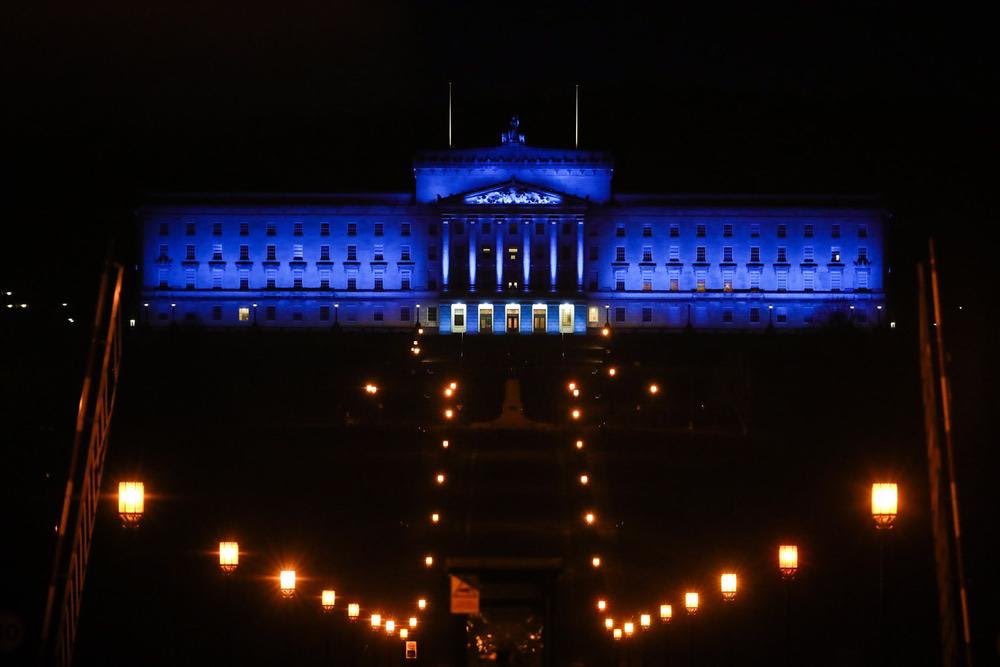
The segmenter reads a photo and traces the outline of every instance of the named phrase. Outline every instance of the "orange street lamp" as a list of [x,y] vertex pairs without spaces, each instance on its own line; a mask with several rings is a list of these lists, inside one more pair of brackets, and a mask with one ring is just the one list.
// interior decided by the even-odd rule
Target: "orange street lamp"
[[448,398],[452,397],[454,393],[454,390],[449,387],[446,387],[443,392],[444,396]]
[[617,371],[616,367],[613,366],[608,368],[608,375],[613,378],[617,375]]
[[601,331],[601,335],[604,337],[609,337],[611,333],[611,330],[609,326],[604,326]]
[[424,598],[419,598],[417,601],[417,608],[420,610],[425,610],[427,607],[427,600]]
[[572,392],[576,390],[578,385],[574,382],[572,381],[567,384],[568,391]]
[[382,623],[382,619],[381,614],[377,613],[372,613],[370,616],[370,627],[377,630],[381,627]]
[[457,390],[458,385],[456,381],[453,381],[449,383],[449,388],[453,390],[453,391]]
[[436,512],[435,512],[430,515],[431,522],[434,524],[438,524],[440,520],[440,514]]
[[658,394],[659,390],[659,386],[655,383],[651,383],[648,388],[650,395],[654,395]]
[[321,605],[324,612],[329,613],[334,609],[336,602],[336,591],[329,589],[321,591]]
[[408,624],[409,628],[414,629],[417,627],[418,623],[418,618],[415,616],[411,616],[408,620]]
[[621,628],[614,628],[613,631],[613,640],[618,641],[622,639],[623,633]]
[[584,520],[587,525],[591,525],[595,524],[596,520],[596,516],[594,512],[587,512],[584,516]]
[[791,579],[796,575],[798,567],[798,552],[797,545],[779,545],[778,556],[779,571],[784,579]]
[[396,625],[394,620],[390,619],[385,622],[385,629],[386,633],[390,636],[394,635],[396,629]]
[[296,588],[296,571],[291,569],[287,570],[281,570],[279,574],[279,586],[281,594],[284,598],[289,598],[294,596]]
[[443,473],[437,473],[435,480],[438,485],[442,485],[445,483],[446,479],[446,475]]
[[649,630],[651,623],[651,615],[647,613],[641,613],[640,616],[640,628],[643,630]]
[[434,563],[434,559],[433,555],[426,555],[424,558],[424,565],[428,568],[433,567]]
[[699,606],[699,594],[693,591],[685,592],[685,607],[688,613],[693,615],[693,614],[697,613]]
[[720,590],[724,600],[730,602],[734,600],[737,592],[737,576],[735,573],[727,572],[720,575]]
[[223,573],[229,574],[235,571],[239,564],[239,547],[238,542],[232,541],[224,541],[219,543],[219,566]]
[[444,449],[448,449],[450,445],[449,440],[442,440],[442,448]]
[[353,602],[348,604],[348,609],[347,614],[349,621],[353,622],[357,621],[360,615],[360,607],[359,603]]
[[623,624],[624,633],[627,637],[631,637],[634,633],[635,630],[633,621],[628,621]]
[[580,395],[580,390],[578,389],[573,389],[572,391],[572,395],[574,398],[578,398]]
[[660,613],[659,611],[660,620],[665,623],[669,623],[672,619],[672,604],[661,604],[660,607]]
[[118,501],[118,513],[125,527],[137,527],[144,513],[144,483],[133,481],[119,482]]
[[368,382],[364,387],[364,391],[370,395],[375,395],[378,391],[378,386],[373,383]]
[[575,446],[577,450],[582,450],[584,446],[584,444],[583,440],[579,439],[575,441]]
[[449,420],[453,418],[454,416],[454,410],[451,408],[447,408],[444,412],[444,417]]
[[591,564],[593,568],[599,568],[602,564],[602,560],[600,556],[596,555],[591,558]]
[[571,418],[574,420],[579,420],[581,416],[582,412],[579,408],[573,408],[570,413]]
[[589,475],[586,473],[582,473],[579,477],[579,481],[581,485],[588,485],[589,483]]
[[877,529],[891,529],[898,513],[898,489],[896,483],[873,483],[871,494],[871,512]]
[[607,617],[604,621],[605,628],[608,630],[612,630],[614,627],[614,619],[611,617]]
[[607,601],[602,598],[597,600],[596,605],[597,609],[602,612],[607,609]]
[[406,628],[401,628],[399,631],[399,638],[402,640],[407,640],[409,637],[409,630]]

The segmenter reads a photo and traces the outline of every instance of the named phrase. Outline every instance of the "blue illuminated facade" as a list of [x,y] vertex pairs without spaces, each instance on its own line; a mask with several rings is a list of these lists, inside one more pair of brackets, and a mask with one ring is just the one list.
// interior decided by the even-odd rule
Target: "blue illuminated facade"
[[441,333],[584,333],[609,323],[620,329],[745,329],[817,327],[837,319],[873,327],[882,321],[884,212],[870,201],[833,198],[647,195],[613,193],[611,156],[602,152],[530,147],[512,130],[496,148],[429,151],[413,159],[414,193],[317,195],[173,196],[149,203],[139,211],[143,241],[143,319],[151,325],[194,324],[210,327],[397,329],[420,325]]

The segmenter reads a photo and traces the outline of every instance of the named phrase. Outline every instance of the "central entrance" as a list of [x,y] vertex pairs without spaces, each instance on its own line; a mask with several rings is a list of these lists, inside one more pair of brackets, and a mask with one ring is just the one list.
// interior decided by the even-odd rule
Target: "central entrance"
[[493,329],[493,307],[490,305],[480,305],[479,310],[479,329],[480,333],[492,333]]
[[534,306],[532,311],[533,327],[532,329],[534,333],[545,333],[547,324],[547,308],[543,305],[541,306]]
[[518,333],[520,326],[520,308],[517,304],[506,305],[506,331],[509,333]]

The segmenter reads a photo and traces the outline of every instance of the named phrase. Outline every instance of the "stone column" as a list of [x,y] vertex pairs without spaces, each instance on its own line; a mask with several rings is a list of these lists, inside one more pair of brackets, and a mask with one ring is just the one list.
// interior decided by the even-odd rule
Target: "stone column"
[[523,288],[525,292],[530,291],[531,257],[531,238],[533,234],[533,220],[529,219],[524,221],[521,226],[523,235],[522,243],[523,258],[522,256],[523,270]]
[[442,287],[443,291],[447,291],[449,287],[450,251],[450,226],[448,218],[442,221],[442,238],[441,259]]
[[558,260],[558,252],[557,242],[558,226],[557,222],[554,218],[550,223],[550,291],[555,292],[557,288]]
[[468,263],[469,291],[473,293],[476,289],[477,255],[477,245],[475,229],[475,221],[470,220],[467,231],[468,247]]
[[503,237],[505,230],[504,220],[498,218],[495,222],[495,249],[496,255],[495,259],[496,263],[496,282],[497,292],[503,291],[503,262],[504,258],[503,253],[504,248]]
[[582,293],[583,289],[584,259],[584,232],[583,217],[577,218],[577,250],[576,254],[577,272],[577,291]]

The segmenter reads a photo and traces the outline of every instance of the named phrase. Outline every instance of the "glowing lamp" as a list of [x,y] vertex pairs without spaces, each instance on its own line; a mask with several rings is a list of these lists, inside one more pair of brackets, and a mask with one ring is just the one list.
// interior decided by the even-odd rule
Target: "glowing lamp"
[[585,473],[584,473],[579,476],[579,481],[581,485],[585,485],[589,484],[589,475]]
[[357,621],[360,615],[360,605],[357,603],[349,603],[347,612],[348,618],[351,622]]
[[444,416],[445,418],[450,420],[454,417],[454,413],[453,409],[449,408],[446,408],[444,412]]
[[432,523],[434,524],[438,524],[440,520],[440,514],[436,512],[435,512],[431,514],[430,518]]
[[420,354],[421,350],[420,348],[415,346],[411,348],[411,351],[414,356],[418,356]]
[[373,629],[377,629],[381,627],[382,623],[382,619],[381,614],[377,613],[373,613],[370,617],[370,627]]
[[898,489],[896,483],[873,483],[871,494],[871,509],[873,518],[878,529],[888,529],[892,527],[898,512]]
[[737,588],[737,575],[734,573],[723,573],[720,578],[720,590],[725,601],[731,601],[735,599]]
[[118,509],[121,519],[126,527],[134,527],[138,525],[144,512],[144,483],[131,481],[129,482],[120,482],[118,494]]
[[583,449],[584,445],[584,444],[583,440],[576,440],[575,445],[576,449],[581,450]]
[[608,370],[608,375],[611,377],[615,377],[617,373],[617,369],[614,367],[610,367]]
[[699,594],[696,592],[690,591],[685,593],[685,607],[689,614],[694,614],[698,611],[699,603]]
[[593,525],[596,521],[596,515],[592,512],[587,512],[584,516],[584,520],[587,525]]
[[279,574],[279,587],[282,596],[288,598],[294,596],[296,588],[296,570],[281,570]]
[[324,612],[328,612],[332,611],[336,603],[336,591],[327,589],[321,592],[321,605]]
[[572,391],[572,395],[574,398],[578,398],[580,394],[580,393],[579,389],[573,389]]
[[602,598],[603,599],[598,599],[596,603],[596,606],[598,610],[604,612],[607,608],[607,602],[606,600]]
[[399,638],[402,640],[407,640],[409,637],[409,630],[406,628],[401,628],[399,631]]
[[236,570],[239,564],[239,547],[237,542],[233,541],[219,542],[219,565],[222,572],[229,574]]
[[571,410],[570,415],[573,420],[579,420],[582,414],[580,409],[576,408],[575,408]]
[[444,473],[438,473],[435,478],[436,483],[440,485],[444,484],[446,480],[446,477]]
[[449,388],[453,390],[457,390],[457,382],[453,381],[449,383]]
[[419,598],[417,601],[417,608],[420,610],[425,610],[427,607],[427,600],[424,598]]
[[783,578],[790,579],[794,577],[798,568],[798,554],[797,545],[780,545],[778,552],[779,570]]
[[385,630],[387,635],[391,636],[395,633],[396,627],[395,620],[390,619],[385,622]]
[[655,395],[659,393],[659,388],[657,384],[653,383],[649,385],[648,390],[651,395]]
[[602,560],[600,556],[593,556],[591,560],[592,567],[597,568],[599,568],[602,564]]
[[448,449],[450,445],[449,441],[447,440],[443,440],[442,443],[442,448],[444,449]]
[[634,634],[635,629],[633,621],[628,621],[623,624],[623,631],[626,636],[630,636]]
[[568,386],[568,390],[571,392],[576,390],[577,386],[575,382],[569,382],[567,386]]
[[672,604],[661,604],[659,613],[661,621],[668,623],[672,620]]
[[614,620],[612,617],[609,617],[605,618],[604,623],[606,629],[611,630],[614,628]]
[[453,390],[449,387],[448,387],[444,389],[444,396],[449,398],[453,396],[454,390]]
[[614,628],[613,631],[613,640],[618,641],[622,639],[623,633],[621,628]]
[[427,555],[424,557],[424,561],[425,567],[431,568],[434,564],[434,559],[433,555]]
[[647,613],[642,613],[640,616],[640,627],[644,630],[648,630],[651,624],[651,615]]
[[371,383],[367,383],[364,388],[365,392],[370,395],[374,395],[378,392],[378,388],[375,384]]
[[416,628],[418,624],[418,620],[416,616],[411,616],[408,620],[408,624],[409,628]]
[[604,326],[601,331],[601,335],[605,337],[609,337],[611,332],[611,331],[610,327]]

